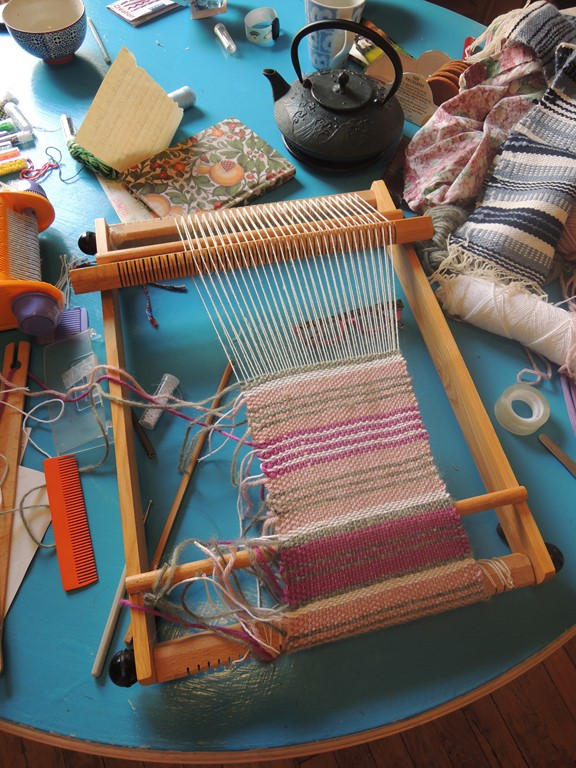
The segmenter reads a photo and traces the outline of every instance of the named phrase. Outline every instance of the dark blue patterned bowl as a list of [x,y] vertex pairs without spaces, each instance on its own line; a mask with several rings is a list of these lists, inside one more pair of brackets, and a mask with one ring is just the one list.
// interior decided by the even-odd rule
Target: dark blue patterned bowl
[[84,40],[86,33],[86,14],[82,0],[10,0],[4,8],[3,20],[11,36],[23,49],[51,64],[69,62]]

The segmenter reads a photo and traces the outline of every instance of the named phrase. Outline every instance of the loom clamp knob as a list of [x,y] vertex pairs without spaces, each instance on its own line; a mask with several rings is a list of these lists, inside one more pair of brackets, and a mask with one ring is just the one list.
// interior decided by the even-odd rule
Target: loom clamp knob
[[[544,542],[555,569],[556,573],[560,572],[564,566],[565,560],[563,553],[556,545],[550,542]],[[508,546],[508,542],[503,529],[500,523],[498,523],[496,531],[500,539]]]
[[124,648],[113,656],[110,662],[109,669],[109,676],[113,683],[121,687],[130,687],[136,683],[137,679],[134,650],[131,648]]
[[78,241],[78,246],[82,252],[88,255],[95,255],[97,252],[96,236],[94,231],[87,231],[79,236]]

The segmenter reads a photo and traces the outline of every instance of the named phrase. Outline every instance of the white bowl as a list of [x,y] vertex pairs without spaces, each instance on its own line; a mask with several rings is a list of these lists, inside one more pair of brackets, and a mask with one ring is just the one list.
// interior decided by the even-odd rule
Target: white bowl
[[50,63],[62,63],[71,59],[84,40],[86,33],[86,14],[82,0],[10,0],[4,7],[3,20],[11,36],[24,50]]

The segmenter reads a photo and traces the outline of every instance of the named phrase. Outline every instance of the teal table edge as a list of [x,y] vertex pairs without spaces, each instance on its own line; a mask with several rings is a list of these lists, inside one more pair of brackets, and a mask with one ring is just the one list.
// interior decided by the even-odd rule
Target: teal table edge
[[[539,587],[519,590],[467,608],[286,657],[271,666],[251,662],[166,684],[119,689],[106,678],[93,679],[89,672],[124,561],[113,458],[83,481],[100,582],[80,592],[64,594],[53,555],[39,552],[7,617],[4,633],[5,670],[0,679],[0,729],[57,746],[112,756],[164,761],[216,763],[302,755],[354,744],[407,728],[464,705],[527,670],[574,635],[576,576],[574,557],[576,518],[570,506],[574,479],[530,437],[518,438],[496,428],[520,482],[528,487],[531,507],[546,540],[561,546],[567,563],[555,579]],[[275,5],[283,32],[274,48],[259,48],[243,39],[243,16],[252,6],[231,4],[223,20],[239,47],[233,58],[220,48],[209,21],[192,21],[184,8],[135,30],[94,0],[87,0],[88,11],[113,59],[124,44],[167,93],[187,84],[197,93],[197,106],[186,113],[175,142],[229,116],[240,118],[276,149],[288,156],[272,117],[272,96],[261,69],[273,67],[293,81],[288,44],[304,20],[304,0],[279,0]],[[62,153],[63,166],[42,183],[56,210],[56,221],[41,237],[43,258],[56,278],[60,253],[78,253],[76,238],[99,218],[118,220],[95,178],[79,169],[68,155],[58,121],[64,112],[79,126],[107,69],[96,42],[88,35],[72,64],[53,69],[23,52],[6,34],[0,35],[0,62],[10,64],[6,83],[34,124],[37,142],[27,153],[40,167],[50,146]],[[151,390],[162,372],[180,366],[186,398],[202,398],[215,391],[225,360],[193,294],[182,299],[154,293],[152,302],[161,327],[156,332],[146,320],[142,292],[131,288],[121,295],[130,370]],[[438,465],[455,499],[482,493],[480,482],[409,310],[400,337]],[[414,56],[435,47],[458,59],[465,39],[482,31],[479,24],[421,0],[370,1],[366,14]],[[452,329],[487,410],[526,363],[519,345],[454,322]],[[229,485],[230,450],[225,449],[204,463],[192,486],[186,512],[199,536],[233,534],[235,492]],[[296,178],[260,200],[266,202],[366,189],[383,169],[372,168],[343,176],[315,173],[296,160]],[[153,473],[139,454],[143,498],[152,496],[160,517],[165,512],[179,480],[172,456],[178,441],[164,419],[153,436],[161,450]],[[496,533],[493,512],[465,521],[478,557],[507,553]],[[557,378],[543,388],[553,411],[548,433],[576,455]],[[85,295],[72,301],[88,308],[97,354],[103,356],[101,307],[98,295]],[[41,470],[41,457],[28,447],[24,464]],[[38,428],[38,441],[49,451],[52,444],[50,428]],[[123,614],[112,648],[120,648],[128,617]],[[42,349],[33,349],[32,370],[42,375]],[[11,332],[2,334],[3,342],[23,336]]]

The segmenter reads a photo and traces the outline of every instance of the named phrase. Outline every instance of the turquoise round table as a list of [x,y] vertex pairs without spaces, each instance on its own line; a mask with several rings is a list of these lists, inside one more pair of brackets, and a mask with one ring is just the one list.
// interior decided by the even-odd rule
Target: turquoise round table
[[[114,756],[177,762],[219,762],[300,755],[357,743],[421,723],[485,694],[530,667],[574,633],[576,607],[576,513],[573,500],[576,480],[531,437],[516,437],[496,427],[519,482],[528,488],[531,509],[546,540],[562,548],[566,563],[557,577],[539,587],[518,590],[463,609],[285,657],[268,666],[251,661],[170,683],[120,689],[105,676],[92,678],[91,667],[123,565],[123,550],[113,456],[98,470],[82,477],[99,579],[97,584],[76,592],[63,592],[54,553],[39,551],[6,618],[4,630],[4,671],[0,679],[0,728],[60,746]],[[227,56],[212,32],[214,20],[192,20],[187,7],[135,29],[94,0],[87,1],[88,10],[112,59],[124,45],[167,93],[187,84],[197,93],[197,105],[186,112],[175,142],[227,117],[238,117],[281,153],[287,154],[273,119],[270,86],[260,71],[276,68],[290,82],[295,79],[289,56],[290,40],[305,21],[303,0],[277,0],[281,34],[273,48],[262,48],[245,41],[242,18],[255,4],[231,1],[222,19],[239,47],[236,56]],[[22,51],[6,33],[0,35],[1,88],[9,88],[34,126],[37,142],[26,152],[38,167],[48,160],[44,150],[53,146],[62,153],[62,166],[42,183],[57,212],[54,224],[41,235],[43,261],[56,277],[59,253],[78,254],[77,239],[99,217],[118,221],[96,178],[69,158],[60,128],[59,116],[66,113],[79,127],[108,67],[90,32],[72,63],[52,68]],[[226,360],[196,296],[153,293],[157,330],[147,322],[141,289],[127,289],[122,296],[122,315],[127,338],[127,367],[150,391],[166,370],[178,374],[185,397],[191,401],[214,393]],[[406,309],[400,337],[438,465],[455,499],[482,493],[481,483],[411,314]],[[458,59],[466,37],[480,33],[480,25],[422,0],[369,0],[365,14],[414,56],[435,47]],[[226,448],[198,466],[173,535],[173,543],[186,535],[234,537],[236,530],[235,492],[229,481],[230,449]],[[520,346],[471,327],[452,323],[453,331],[488,411],[526,362]],[[143,498],[153,500],[147,540],[154,542],[180,480],[176,466],[182,431],[165,416],[152,434],[158,458],[138,454]],[[314,172],[295,160],[296,177],[264,198],[262,202],[366,189],[383,171],[377,167],[343,175]],[[508,551],[497,535],[495,513],[487,512],[465,519],[476,557],[496,556]],[[543,387],[553,413],[546,431],[569,452],[576,453],[557,376]],[[88,309],[95,353],[103,357],[101,308],[98,294],[73,297],[73,303]],[[52,449],[50,428],[39,426],[33,436],[49,453]],[[123,613],[110,652],[121,648],[129,617]],[[42,456],[28,446],[23,464],[40,470]],[[43,349],[34,345],[31,370],[43,375]],[[15,331],[1,334],[2,345],[19,336]],[[408,135],[416,129],[406,122]]]

